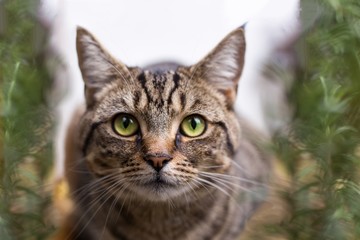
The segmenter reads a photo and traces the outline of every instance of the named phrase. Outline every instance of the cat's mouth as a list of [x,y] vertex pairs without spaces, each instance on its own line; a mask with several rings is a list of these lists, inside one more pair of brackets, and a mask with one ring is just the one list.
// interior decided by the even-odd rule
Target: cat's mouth
[[134,189],[137,193],[150,200],[155,201],[166,201],[179,195],[183,190],[179,183],[178,183],[162,173],[156,173],[146,181],[142,181],[141,183],[138,183],[136,189]]
[[176,187],[176,184],[168,180],[164,174],[160,173],[156,173],[156,175],[151,179],[147,182],[144,184],[148,187],[152,187],[159,190],[166,190],[166,188],[172,188]]

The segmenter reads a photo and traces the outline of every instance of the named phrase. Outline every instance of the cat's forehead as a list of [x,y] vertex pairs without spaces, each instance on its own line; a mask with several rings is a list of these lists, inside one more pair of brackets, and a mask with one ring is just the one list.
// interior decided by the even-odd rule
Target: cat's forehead
[[179,112],[185,102],[178,101],[180,95],[184,95],[184,83],[185,79],[177,72],[173,70],[160,71],[160,70],[155,71],[153,70],[145,70],[137,76],[139,88],[135,94],[141,96],[142,101],[139,101],[138,109],[144,113],[148,114],[165,115],[170,115],[175,112]]
[[176,87],[178,87],[180,83],[180,78],[181,78],[178,72],[172,70],[162,71],[155,71],[145,70],[142,72],[137,76],[138,80],[144,89],[148,91],[151,90],[160,94],[166,94],[167,92],[167,88]]
[[[100,115],[105,115],[109,116],[120,112],[124,112],[136,115],[139,114],[149,118],[152,115],[156,115],[159,117],[180,111],[182,104],[185,104],[184,89],[184,83],[187,79],[182,74],[173,70],[145,69],[138,69],[130,74],[130,77],[124,81],[122,76],[118,76],[118,81],[115,81],[102,91],[99,97],[99,104],[96,112]],[[179,100],[183,97],[183,101]]]
[[119,82],[111,87],[100,105],[97,112],[103,117],[110,117],[120,113],[127,113],[135,116],[139,120],[144,122],[149,130],[154,131],[167,129],[171,128],[171,121],[185,109],[186,101],[184,94],[184,84],[187,79],[179,73],[173,70],[160,70],[148,69],[137,72],[137,74],[133,74],[127,85],[122,84]]
[[139,82],[141,86],[144,91],[151,94],[151,96],[147,96],[150,103],[157,99],[170,100],[173,94],[182,84],[185,79],[177,72],[172,70],[164,71],[154,71],[146,70],[141,73],[137,77]]
[[221,111],[215,106],[219,105],[217,97],[211,96],[211,89],[202,88],[203,84],[199,83],[198,81],[194,81],[184,69],[165,69],[154,68],[150,69],[139,69],[131,74],[131,79],[124,85],[121,80],[115,84],[111,84],[102,94],[103,98],[97,108],[96,115],[103,120],[122,112],[132,114],[141,118],[152,125],[163,125],[164,122],[190,114],[198,114],[217,119]]

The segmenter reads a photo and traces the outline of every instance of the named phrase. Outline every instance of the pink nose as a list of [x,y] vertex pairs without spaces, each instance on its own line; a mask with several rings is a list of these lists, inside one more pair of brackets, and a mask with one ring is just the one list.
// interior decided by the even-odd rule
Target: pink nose
[[146,154],[144,158],[147,163],[151,166],[157,171],[159,172],[172,158],[170,155],[163,153],[148,153],[150,154]]

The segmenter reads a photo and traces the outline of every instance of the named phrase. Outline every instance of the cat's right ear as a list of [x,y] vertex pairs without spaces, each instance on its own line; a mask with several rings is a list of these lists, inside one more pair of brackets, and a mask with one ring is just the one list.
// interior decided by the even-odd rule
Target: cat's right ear
[[78,57],[78,61],[82,76],[84,81],[85,87],[85,95],[87,106],[91,107],[97,102],[96,95],[105,85],[110,83],[118,78],[127,78],[129,74],[129,70],[127,66],[116,60],[103,48],[93,35],[83,28],[79,27],[77,29],[76,46]]
[[244,28],[238,28],[226,36],[209,54],[198,63],[190,68],[190,70],[194,79],[199,78],[203,79],[224,95],[229,106],[233,106],[235,101],[238,83],[240,77],[243,69],[246,46]]

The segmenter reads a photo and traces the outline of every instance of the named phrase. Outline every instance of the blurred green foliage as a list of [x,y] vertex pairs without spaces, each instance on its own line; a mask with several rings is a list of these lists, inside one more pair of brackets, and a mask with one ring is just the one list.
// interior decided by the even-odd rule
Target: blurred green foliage
[[[301,0],[301,6],[303,10],[301,15],[305,28],[299,44],[299,55],[301,64],[295,77],[295,82],[290,93],[290,100],[294,107],[295,112],[290,133],[286,136],[280,136],[275,139],[276,151],[279,157],[285,166],[290,177],[291,189],[279,193],[288,205],[288,215],[280,225],[270,227],[272,232],[291,240],[300,239],[334,240],[353,239],[360,239],[360,98],[360,2],[356,0]],[[309,19],[316,19],[310,26],[305,26]]]
[[0,235],[2,240],[13,239],[45,239],[53,229],[47,224],[45,218],[50,199],[49,191],[46,187],[46,177],[52,165],[52,141],[51,137],[52,121],[51,112],[46,100],[47,94],[52,81],[46,66],[47,57],[46,44],[47,29],[43,27],[38,19],[38,0],[2,0],[0,4],[0,67],[1,79],[0,86],[1,92],[0,96],[1,106],[1,129],[0,136],[1,146],[0,167]]

